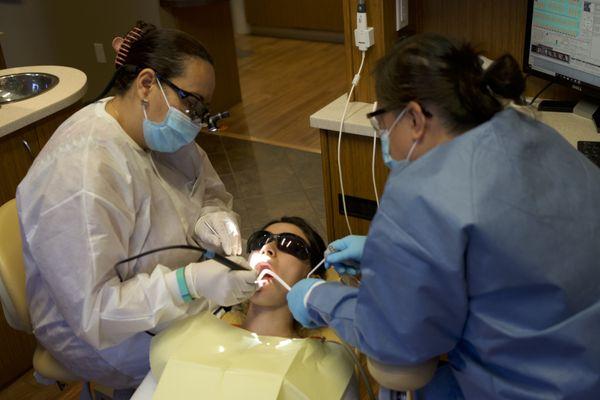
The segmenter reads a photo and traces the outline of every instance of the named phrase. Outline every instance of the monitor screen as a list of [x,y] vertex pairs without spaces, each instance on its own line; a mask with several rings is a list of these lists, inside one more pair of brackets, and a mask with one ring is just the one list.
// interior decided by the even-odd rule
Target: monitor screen
[[568,84],[576,89],[590,92],[596,96],[600,95],[600,0],[529,0],[525,53],[524,62],[526,71],[550,79],[555,79],[560,82]]

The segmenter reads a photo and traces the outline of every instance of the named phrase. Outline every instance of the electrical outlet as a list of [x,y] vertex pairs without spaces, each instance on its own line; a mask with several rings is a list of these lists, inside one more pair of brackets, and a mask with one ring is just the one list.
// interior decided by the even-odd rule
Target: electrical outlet
[[96,59],[98,63],[106,63],[106,57],[103,44],[101,43],[93,43]]

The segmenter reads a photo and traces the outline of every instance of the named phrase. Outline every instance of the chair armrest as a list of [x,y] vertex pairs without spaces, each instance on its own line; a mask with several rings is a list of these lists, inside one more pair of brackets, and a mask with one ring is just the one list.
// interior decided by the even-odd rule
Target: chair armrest
[[422,364],[411,366],[395,366],[378,362],[368,357],[367,362],[368,369],[372,376],[381,386],[398,391],[406,391],[419,389],[427,384],[433,376],[437,366],[438,359],[437,357]]

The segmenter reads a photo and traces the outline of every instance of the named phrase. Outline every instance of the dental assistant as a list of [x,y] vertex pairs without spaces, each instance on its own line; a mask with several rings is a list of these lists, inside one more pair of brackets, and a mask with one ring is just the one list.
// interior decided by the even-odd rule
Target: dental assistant
[[[117,51],[117,71],[108,87],[114,86],[117,96],[100,100],[80,110],[59,127],[42,151],[18,188],[17,201],[23,241],[29,308],[36,339],[65,367],[81,378],[117,389],[135,388],[149,370],[149,348],[152,332],[160,331],[171,322],[220,305],[237,304],[255,293],[255,271],[233,271],[213,261],[195,263],[200,253],[187,250],[171,250],[145,256],[115,268],[115,264],[131,256],[159,247],[199,242],[202,246],[220,250],[228,255],[239,255],[241,250],[237,215],[231,210],[232,200],[204,152],[194,141],[203,123],[215,84],[212,59],[203,46],[190,36],[180,31],[162,29],[140,22],[123,38],[116,38],[113,43]],[[236,257],[235,262],[246,263],[242,257]]]
[[414,366],[447,353],[448,363],[440,363],[432,380],[416,394],[421,399],[592,399],[600,392],[600,170],[576,150],[553,129],[514,109],[502,107],[508,99],[519,103],[525,84],[514,57],[503,55],[485,71],[472,48],[429,33],[403,40],[381,61],[376,70],[376,87],[379,109],[369,116],[380,133],[384,162],[391,169],[381,203],[367,237],[350,236],[331,243],[339,251],[328,256],[328,264],[341,267],[349,260],[359,261],[362,278],[359,289],[308,278],[296,284],[288,295],[288,304],[296,319],[306,326],[330,325],[338,335],[377,362],[397,366]]

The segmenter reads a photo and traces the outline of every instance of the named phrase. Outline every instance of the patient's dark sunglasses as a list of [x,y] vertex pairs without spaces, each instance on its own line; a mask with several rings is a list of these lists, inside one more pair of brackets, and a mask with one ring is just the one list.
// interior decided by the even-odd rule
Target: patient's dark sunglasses
[[247,252],[258,251],[266,244],[271,242],[275,242],[278,250],[291,255],[301,260],[308,260],[310,257],[309,245],[300,237],[291,233],[284,233],[276,234],[263,230],[253,233],[249,238],[247,244]]

